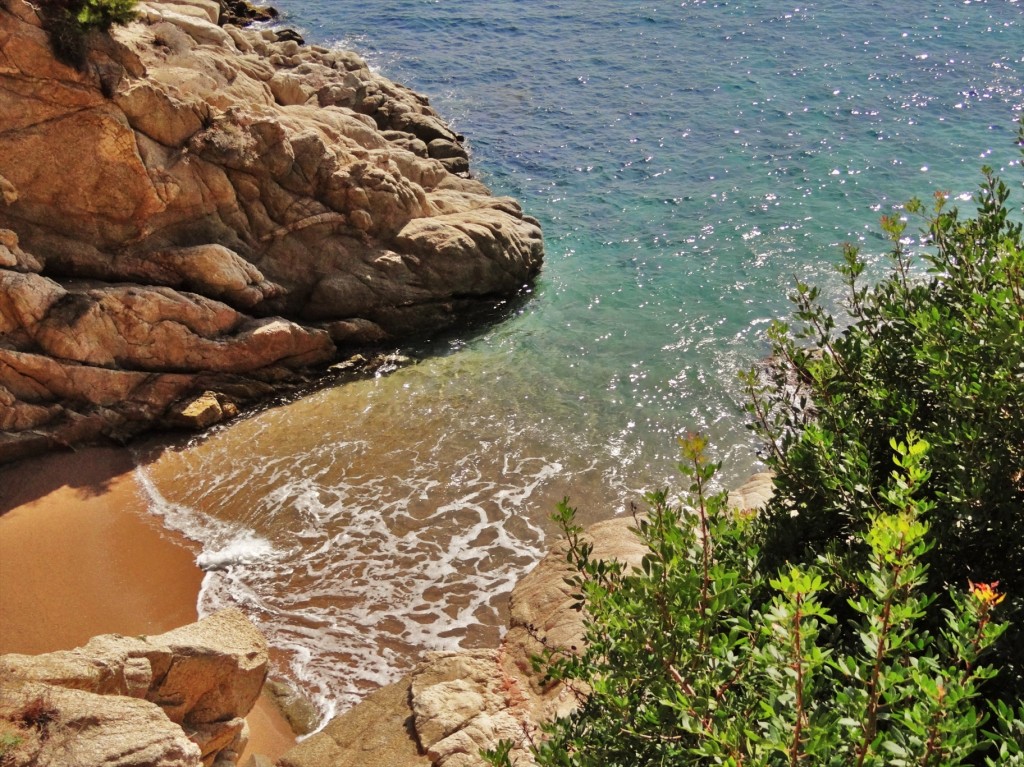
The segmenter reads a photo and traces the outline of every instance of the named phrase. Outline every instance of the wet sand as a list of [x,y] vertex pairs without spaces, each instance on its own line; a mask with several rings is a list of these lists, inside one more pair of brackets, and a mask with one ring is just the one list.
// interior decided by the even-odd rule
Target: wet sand
[[[186,539],[160,528],[157,520],[149,517],[132,475],[133,463],[126,449],[89,448],[73,453],[54,454],[0,468],[0,652],[39,653],[79,646],[96,634],[117,633],[128,635],[158,634],[197,619],[196,606],[202,576]],[[277,758],[295,741],[282,715],[264,695],[248,718],[251,730],[249,751]]]

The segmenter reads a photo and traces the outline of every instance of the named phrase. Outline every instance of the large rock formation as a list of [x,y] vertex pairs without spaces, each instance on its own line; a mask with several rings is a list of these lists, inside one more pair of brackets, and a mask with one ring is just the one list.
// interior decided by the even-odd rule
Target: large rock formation
[[97,636],[81,648],[36,656],[0,655],[0,722],[9,736],[3,763],[7,765],[102,767],[228,767],[236,763],[248,736],[245,717],[257,700],[267,672],[267,644],[257,629],[237,610],[226,610],[191,625],[154,637],[131,638],[118,635]]
[[[281,757],[279,767],[485,767],[480,750],[494,747],[502,740],[513,740],[512,764],[524,766],[534,763],[528,747],[540,737],[542,724],[571,713],[579,703],[576,692],[560,684],[544,684],[541,675],[534,671],[531,658],[541,654],[546,646],[570,651],[583,647],[583,622],[565,578],[572,574],[563,543],[556,545],[512,590],[508,631],[499,649],[432,654],[402,680],[378,691]],[[632,531],[633,517],[620,517],[594,525],[586,531],[596,558],[617,560],[638,566],[646,550]],[[760,508],[772,494],[771,474],[760,473],[729,494],[729,505],[746,512]]]
[[338,346],[387,342],[450,323],[463,312],[514,294],[538,271],[543,253],[540,227],[511,199],[494,197],[468,174],[468,156],[460,138],[441,121],[424,98],[373,73],[356,54],[278,39],[278,33],[217,26],[218,5],[210,0],[139,3],[140,21],[90,38],[84,67],[70,67],[56,59],[35,7],[24,0],[0,0],[0,430],[0,461],[32,450],[103,434],[119,437],[164,418],[171,403],[210,389],[225,403],[264,396],[301,371],[333,359]]

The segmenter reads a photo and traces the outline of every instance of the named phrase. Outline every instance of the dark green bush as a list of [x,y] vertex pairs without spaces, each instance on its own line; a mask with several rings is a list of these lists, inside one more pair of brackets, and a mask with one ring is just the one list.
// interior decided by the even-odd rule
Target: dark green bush
[[[1007,628],[996,619],[1003,597],[992,583],[949,592],[951,605],[941,632],[931,635],[920,628],[934,597],[923,590],[928,568],[920,561],[928,553],[930,502],[918,498],[927,484],[926,443],[912,439],[891,446],[891,476],[876,489],[879,504],[859,538],[868,552],[853,577],[859,590],[850,604],[857,644],[847,651],[828,646],[829,629],[837,620],[821,599],[843,579],[825,562],[789,568],[770,578],[761,569],[757,550],[749,546],[749,519],[727,509],[725,495],[707,496],[706,487],[717,467],[705,460],[702,441],[694,437],[684,442],[684,470],[692,479],[690,507],[671,503],[664,492],[649,494],[650,514],[637,518],[636,532],[648,550],[639,569],[594,559],[567,505],[560,510],[579,608],[585,610],[585,647],[579,654],[551,647],[539,663],[553,679],[576,688],[580,702],[577,712],[547,728],[547,739],[533,747],[538,763],[563,767],[642,767],[648,765],[873,765],[1024,765],[1024,709],[982,699],[979,687],[996,672],[984,663],[984,654]],[[508,743],[487,755],[493,765],[512,764],[513,750]]]
[[[1012,600],[1008,616],[1015,629],[1000,648],[1003,687],[1024,698],[1024,637],[1019,626],[1024,615],[1024,247],[1021,224],[1010,216],[1007,186],[986,169],[974,217],[964,218],[939,195],[925,226],[929,247],[914,258],[906,251],[905,220],[887,216],[882,225],[893,241],[891,273],[873,288],[859,284],[864,266],[855,249],[848,246],[841,269],[849,287],[843,326],[819,302],[816,288],[796,283],[796,329],[779,322],[770,330],[774,364],[768,385],[753,371],[746,376],[757,430],[768,446],[768,463],[775,472],[776,494],[758,522],[756,536],[770,567],[827,554],[854,567],[866,551],[860,537],[880,504],[879,491],[891,467],[890,443],[912,431],[928,442],[931,478],[925,496],[933,508],[927,517],[935,545],[923,560],[930,566],[929,589],[940,593],[946,584],[999,581]],[[931,611],[931,626],[938,626],[949,600],[941,600]],[[922,214],[922,204],[914,200],[905,207],[908,215]]]

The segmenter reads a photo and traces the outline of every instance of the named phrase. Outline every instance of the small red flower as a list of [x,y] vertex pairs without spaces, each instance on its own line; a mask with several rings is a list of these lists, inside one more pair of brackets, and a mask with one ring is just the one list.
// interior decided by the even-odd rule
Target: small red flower
[[981,605],[990,608],[994,607],[1001,603],[1005,598],[1005,594],[1001,594],[996,591],[1000,581],[994,581],[991,583],[976,583],[968,581],[971,596],[975,598]]

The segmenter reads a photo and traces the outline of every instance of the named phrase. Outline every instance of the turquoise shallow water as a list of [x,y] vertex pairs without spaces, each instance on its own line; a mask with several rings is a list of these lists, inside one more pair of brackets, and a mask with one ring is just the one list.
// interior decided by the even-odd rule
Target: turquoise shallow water
[[569,493],[588,521],[618,513],[641,491],[671,478],[676,434],[692,428],[709,432],[733,482],[757,467],[755,451],[743,427],[736,373],[766,353],[761,333],[771,318],[784,314],[794,275],[835,289],[832,267],[843,241],[857,242],[876,263],[885,247],[876,222],[905,198],[943,189],[967,207],[983,163],[1002,171],[1020,191],[1015,121],[1024,109],[1024,4],[1018,1],[686,2],[658,3],[623,0],[286,0],[286,20],[315,43],[356,48],[381,72],[424,93],[469,141],[476,174],[500,194],[513,195],[544,224],[548,255],[544,273],[515,317],[481,332],[446,336],[413,351],[418,363],[386,377],[316,394],[232,425],[141,470],[155,510],[202,542],[209,574],[201,608],[238,603],[268,632],[279,651],[279,667],[333,712],[409,665],[421,649],[492,644],[502,623],[503,593],[542,551],[554,502]]
[[876,233],[879,216],[908,197],[945,189],[958,196],[972,192],[982,162],[1002,168],[1016,160],[1014,118],[1023,103],[1024,6],[1017,2],[854,2],[850,3],[573,1],[521,2],[407,0],[403,2],[297,2],[288,6],[289,18],[313,37],[357,48],[385,73],[431,95],[435,104],[469,139],[478,173],[500,193],[515,195],[545,226],[550,257],[534,301],[511,329],[517,363],[551,381],[549,396],[565,397],[567,409],[606,413],[605,432],[631,432],[654,455],[672,441],[655,436],[687,426],[714,428],[720,441],[734,443],[735,369],[760,354],[759,333],[768,319],[787,310],[785,296],[795,274],[827,282],[841,241],[860,241],[871,254],[885,247]]

